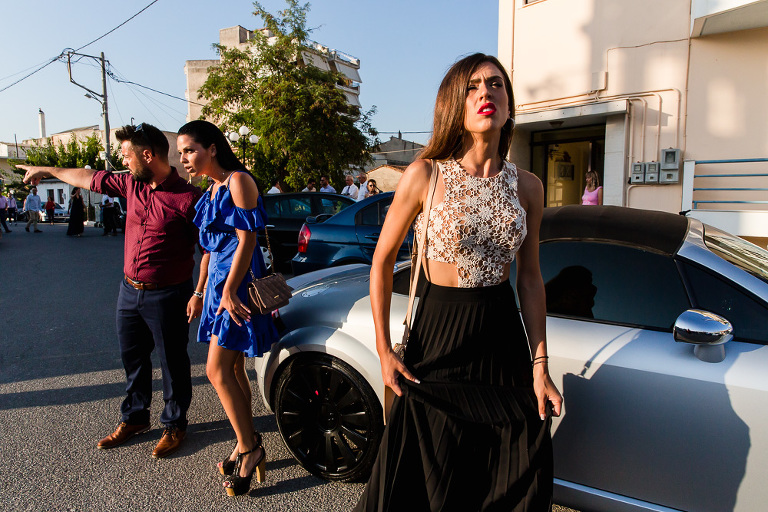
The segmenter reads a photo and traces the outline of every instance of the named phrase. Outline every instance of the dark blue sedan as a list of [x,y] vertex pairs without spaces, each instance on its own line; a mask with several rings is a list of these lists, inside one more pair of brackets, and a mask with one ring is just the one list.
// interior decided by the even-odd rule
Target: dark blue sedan
[[[370,264],[383,223],[395,193],[387,192],[370,197],[351,206],[323,221],[323,216],[308,219],[301,229],[298,240],[298,252],[291,262],[292,270],[295,275],[335,266],[353,263],[361,263]],[[398,260],[406,260],[410,258],[410,250],[413,240],[410,230],[398,254]]]

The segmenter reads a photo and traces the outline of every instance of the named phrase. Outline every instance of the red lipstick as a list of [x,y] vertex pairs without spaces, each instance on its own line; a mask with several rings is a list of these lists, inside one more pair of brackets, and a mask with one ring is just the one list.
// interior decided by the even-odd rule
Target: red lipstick
[[477,113],[477,114],[487,116],[493,115],[496,111],[496,109],[495,105],[491,102],[487,102],[480,107]]

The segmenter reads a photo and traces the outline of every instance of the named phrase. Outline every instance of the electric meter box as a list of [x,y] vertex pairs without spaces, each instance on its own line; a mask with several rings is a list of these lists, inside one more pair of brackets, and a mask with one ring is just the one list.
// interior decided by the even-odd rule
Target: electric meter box
[[660,163],[661,165],[660,170],[678,170],[680,166],[681,151],[678,149],[668,148],[670,149],[662,149],[660,156]]
[[655,184],[659,182],[659,162],[644,162],[645,170],[645,184]]
[[645,164],[638,162],[632,164],[630,183],[635,184],[641,184],[645,182]]
[[679,176],[680,170],[665,170],[661,169],[659,176],[659,184],[674,184],[679,182]]

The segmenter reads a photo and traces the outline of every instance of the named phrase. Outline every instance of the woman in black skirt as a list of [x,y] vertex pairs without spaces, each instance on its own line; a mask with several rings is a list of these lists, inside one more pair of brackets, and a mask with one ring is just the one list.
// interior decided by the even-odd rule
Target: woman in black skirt
[[[563,399],[548,374],[545,328],[545,293],[539,266],[538,245],[544,199],[542,182],[534,175],[506,161],[514,126],[513,97],[509,78],[497,58],[476,53],[455,63],[442,81],[437,97],[432,138],[417,160],[403,174],[377,244],[371,272],[371,301],[384,383],[396,393],[373,472],[356,511],[549,511],[553,482],[549,410],[559,416]],[[422,293],[403,360],[392,349],[389,328],[393,268],[399,247],[414,220],[417,238],[424,229],[428,230],[423,269],[428,281]],[[433,167],[439,173],[427,224],[423,212]],[[515,292],[508,280],[512,261],[517,265],[517,284],[521,314],[517,311]]]

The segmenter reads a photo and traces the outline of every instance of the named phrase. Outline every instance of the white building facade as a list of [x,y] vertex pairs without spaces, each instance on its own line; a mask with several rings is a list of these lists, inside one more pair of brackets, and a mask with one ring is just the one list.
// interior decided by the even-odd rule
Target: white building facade
[[585,185],[584,174],[589,169],[597,171],[604,189],[604,203],[673,212],[692,210],[691,215],[762,244],[768,241],[768,91],[768,0],[535,0],[499,0],[499,58],[510,73],[515,94],[516,128],[511,158],[539,176],[544,181],[547,207],[579,203]]
[[[360,64],[359,59],[337,50],[329,48],[318,43],[311,43],[310,50],[302,53],[303,62],[307,65],[312,65],[321,69],[328,70],[341,73],[345,78],[344,82],[336,85],[342,91],[350,104],[361,107],[359,99],[361,78],[359,74]],[[204,105],[207,101],[199,98],[199,90],[207,79],[209,68],[220,65],[220,60],[194,60],[186,61],[184,71],[186,76],[187,84],[185,95],[188,102],[188,108],[187,121],[199,119]],[[220,29],[220,45],[229,48],[247,49],[249,40],[254,38],[254,32],[240,26]]]

